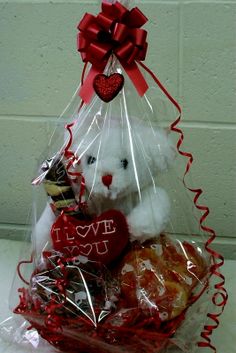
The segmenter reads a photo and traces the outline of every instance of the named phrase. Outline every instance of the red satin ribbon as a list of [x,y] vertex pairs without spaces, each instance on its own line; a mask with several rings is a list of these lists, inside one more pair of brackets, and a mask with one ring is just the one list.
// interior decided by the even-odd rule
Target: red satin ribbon
[[103,0],[102,5],[102,11],[96,16],[86,13],[77,27],[79,31],[77,38],[77,46],[82,58],[83,62],[87,63],[90,62],[92,66],[82,85],[79,93],[82,99],[85,103],[89,103],[94,93],[93,82],[96,75],[103,72],[107,64],[111,54],[115,55],[119,60],[124,69],[136,88],[140,96],[144,95],[148,88],[147,83],[136,62],[145,60],[148,45],[146,41],[147,35],[147,31],[141,28],[148,20],[146,16],[136,7],[129,10],[117,1],[114,5]]

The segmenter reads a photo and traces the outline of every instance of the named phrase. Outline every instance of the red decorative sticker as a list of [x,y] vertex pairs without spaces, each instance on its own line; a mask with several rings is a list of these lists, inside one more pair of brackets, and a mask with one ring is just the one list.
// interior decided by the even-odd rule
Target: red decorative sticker
[[72,257],[80,255],[86,256],[90,261],[98,261],[104,264],[107,264],[116,259],[128,243],[129,235],[127,223],[125,217],[121,212],[114,210],[110,210],[93,219],[94,220],[86,221],[82,221],[62,213],[56,220],[51,229],[51,235],[54,249],[61,252],[67,256]]

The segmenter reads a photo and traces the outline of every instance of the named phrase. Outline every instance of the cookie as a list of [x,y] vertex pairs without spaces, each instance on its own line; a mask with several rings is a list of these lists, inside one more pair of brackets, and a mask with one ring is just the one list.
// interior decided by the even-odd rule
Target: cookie
[[65,209],[76,205],[76,201],[74,192],[71,186],[71,183],[69,179],[65,168],[62,161],[58,161],[52,165],[47,174],[44,181],[44,187],[47,195],[51,197],[53,209],[55,212],[60,211]]
[[121,289],[121,295],[127,307],[138,307],[151,313],[158,312],[161,321],[171,320],[180,314],[188,307],[193,290],[201,280],[207,272],[206,262],[203,256],[196,249],[192,244],[185,242],[180,244],[172,242],[170,239],[162,235],[157,242],[138,247],[129,251],[124,257],[118,272]]

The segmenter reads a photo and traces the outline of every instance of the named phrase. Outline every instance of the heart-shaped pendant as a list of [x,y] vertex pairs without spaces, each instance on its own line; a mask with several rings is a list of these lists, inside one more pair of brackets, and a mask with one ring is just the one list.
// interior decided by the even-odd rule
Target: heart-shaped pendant
[[51,235],[54,249],[61,252],[67,256],[72,257],[82,255],[86,257],[91,261],[96,261],[106,265],[118,257],[127,245],[129,237],[128,227],[125,216],[119,211],[115,210],[110,210],[89,221],[75,219],[75,217],[63,214],[58,217],[52,227],[51,231]]
[[108,76],[104,74],[99,74],[94,78],[93,85],[95,91],[98,96],[105,102],[109,102],[115,98],[121,90],[124,84],[124,76],[118,73],[115,73],[109,76]]

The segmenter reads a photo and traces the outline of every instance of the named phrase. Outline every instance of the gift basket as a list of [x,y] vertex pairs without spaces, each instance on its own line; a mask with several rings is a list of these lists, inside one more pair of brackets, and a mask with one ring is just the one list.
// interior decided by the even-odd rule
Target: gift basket
[[[40,339],[57,351],[72,353],[81,352],[124,352],[135,353],[194,352],[197,346],[213,348],[210,337],[227,300],[227,294],[224,288],[224,278],[218,271],[224,260],[222,256],[211,249],[210,245],[216,233],[204,223],[210,210],[198,200],[203,190],[189,187],[186,181],[193,159],[192,154],[181,149],[184,135],[179,125],[181,114],[181,108],[151,70],[144,63],[147,51],[147,32],[143,27],[148,20],[138,7],[133,7],[118,1],[102,1],[101,10],[98,15],[86,13],[78,25],[78,50],[84,63],[80,86],[61,118],[37,177],[33,181],[36,195],[33,208],[32,254],[26,254],[19,263],[12,293],[11,306],[17,321],[21,320],[21,337],[36,349],[40,350]],[[38,199],[41,194],[47,195],[48,199],[42,213]],[[184,164],[184,179],[178,178],[178,167]],[[31,337],[37,334],[37,345]]]

